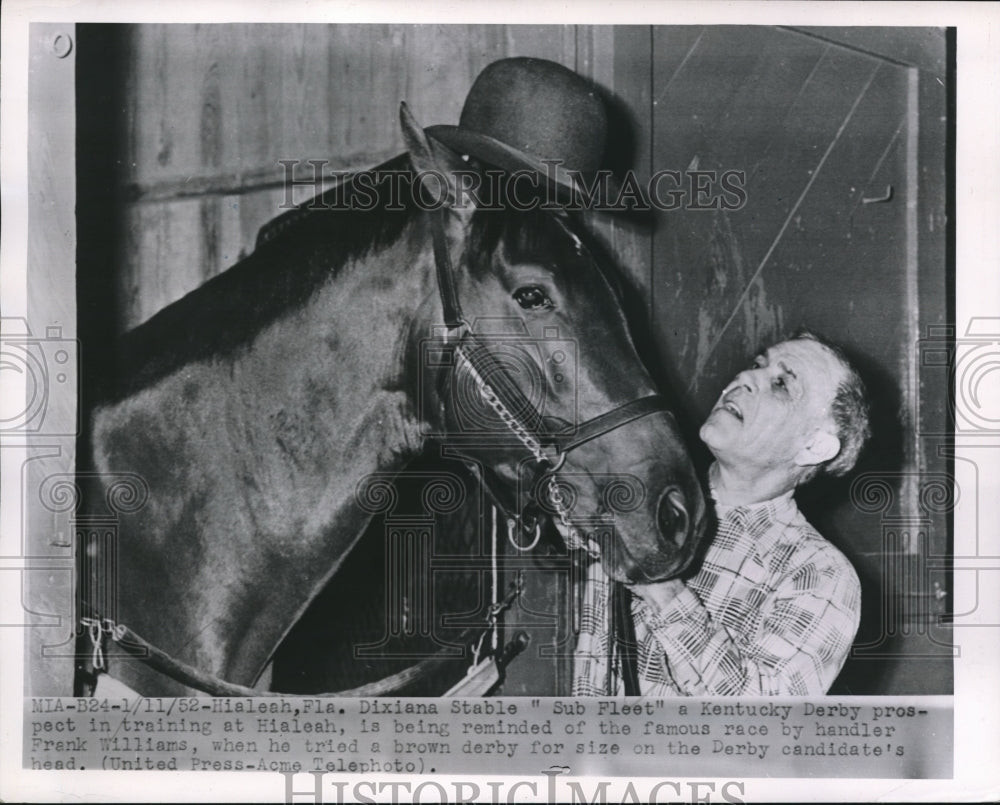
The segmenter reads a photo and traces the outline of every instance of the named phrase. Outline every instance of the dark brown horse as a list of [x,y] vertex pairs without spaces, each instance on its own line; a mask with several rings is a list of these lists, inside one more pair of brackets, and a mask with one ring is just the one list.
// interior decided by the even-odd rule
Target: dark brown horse
[[[635,351],[612,282],[574,221],[555,210],[479,209],[456,198],[457,173],[478,168],[427,137],[403,110],[403,133],[410,153],[346,181],[312,207],[287,213],[247,258],[122,337],[118,386],[92,413],[94,466],[106,478],[137,477],[149,493],[144,507],[121,518],[117,551],[119,587],[116,621],[164,654],[231,683],[254,686],[284,635],[342,563],[373,515],[359,498],[359,483],[404,469],[431,437],[441,439],[472,466],[503,510],[517,516],[530,507],[553,512],[572,547],[591,541],[587,523],[613,518],[613,536],[603,544],[601,559],[612,578],[641,583],[675,576],[689,563],[703,527],[702,493],[676,427]],[[115,658],[110,673],[144,695],[179,695],[192,689],[136,661]],[[624,497],[616,479],[634,479]]]

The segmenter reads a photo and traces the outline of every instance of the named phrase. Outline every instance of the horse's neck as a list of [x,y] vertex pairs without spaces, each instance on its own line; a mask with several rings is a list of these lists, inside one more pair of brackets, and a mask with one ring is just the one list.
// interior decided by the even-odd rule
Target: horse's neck
[[[359,481],[371,473],[398,471],[420,450],[424,425],[418,420],[416,387],[405,389],[407,342],[415,307],[434,290],[428,247],[412,242],[421,236],[414,226],[391,247],[348,266],[315,293],[306,306],[279,318],[234,355],[192,364],[96,415],[97,466],[104,472],[135,471],[150,483],[150,502],[138,515],[122,520],[120,539],[120,619],[159,647],[235,683],[250,684],[291,625],[350,550],[369,519],[354,500]],[[163,689],[142,668],[121,669],[125,683]]]

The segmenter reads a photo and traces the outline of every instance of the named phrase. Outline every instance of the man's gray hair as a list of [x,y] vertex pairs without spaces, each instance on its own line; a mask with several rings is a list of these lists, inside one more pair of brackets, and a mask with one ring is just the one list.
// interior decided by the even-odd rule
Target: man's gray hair
[[834,458],[816,468],[815,472],[810,474],[807,480],[820,473],[836,477],[845,475],[854,467],[866,443],[871,435],[870,420],[870,406],[866,387],[860,375],[841,348],[809,330],[799,330],[791,340],[808,340],[818,343],[832,354],[844,369],[845,377],[838,386],[831,407],[831,414],[840,443],[840,450]]

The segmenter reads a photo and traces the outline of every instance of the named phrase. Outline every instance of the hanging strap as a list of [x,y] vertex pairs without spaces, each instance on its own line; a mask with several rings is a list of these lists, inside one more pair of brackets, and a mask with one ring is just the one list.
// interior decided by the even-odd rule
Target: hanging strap
[[[619,672],[623,681],[626,696],[640,696],[638,673],[638,649],[631,609],[632,593],[623,583],[611,580],[611,651],[617,659]],[[609,695],[615,695],[616,691],[612,688],[608,690]]]
[[[287,693],[260,690],[226,681],[174,657],[143,638],[125,625],[97,616],[82,619],[92,641],[95,658],[100,656],[100,670],[106,669],[107,664],[102,645],[104,639],[110,639],[124,651],[151,668],[187,686],[218,697],[235,696],[277,697],[292,695]],[[311,696],[332,697],[371,697],[389,694],[442,668],[456,658],[449,647],[445,647],[414,665],[379,680],[346,690],[307,694]],[[478,634],[480,643],[494,624],[498,615],[510,607],[521,593],[522,583],[519,575],[505,597],[490,606],[490,618],[485,626],[466,629],[455,639],[458,644],[470,643]]]
[[443,310],[444,322],[450,330],[465,324],[455,285],[455,280],[446,235],[446,223],[447,207],[443,206],[431,212],[431,226],[439,292]]
[[[106,621],[109,625],[105,633],[125,651],[151,668],[187,686],[218,697],[246,696],[269,697],[288,696],[293,694],[260,690],[226,681],[177,659],[141,637],[124,625]],[[379,680],[346,690],[307,694],[311,696],[332,697],[373,697],[391,693],[439,669],[455,658],[449,651],[442,649],[432,655],[401,671]],[[477,629],[467,629],[459,636],[458,641],[464,643],[477,633]]]

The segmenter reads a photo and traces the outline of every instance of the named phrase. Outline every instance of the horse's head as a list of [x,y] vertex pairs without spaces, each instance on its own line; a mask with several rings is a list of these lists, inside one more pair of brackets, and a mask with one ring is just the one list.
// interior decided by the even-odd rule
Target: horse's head
[[701,489],[672,415],[664,407],[630,337],[618,294],[584,231],[560,210],[516,209],[508,202],[491,209],[473,203],[472,185],[480,184],[479,201],[485,197],[486,178],[472,161],[429,139],[403,108],[403,129],[413,167],[430,202],[441,209],[426,216],[435,238],[435,261],[441,293],[428,296],[423,324],[444,322],[433,335],[426,331],[419,344],[423,405],[451,451],[476,465],[492,495],[505,510],[530,521],[541,510],[550,513],[571,547],[598,549],[606,570],[614,579],[644,583],[677,576],[688,565],[704,528],[705,507]]

